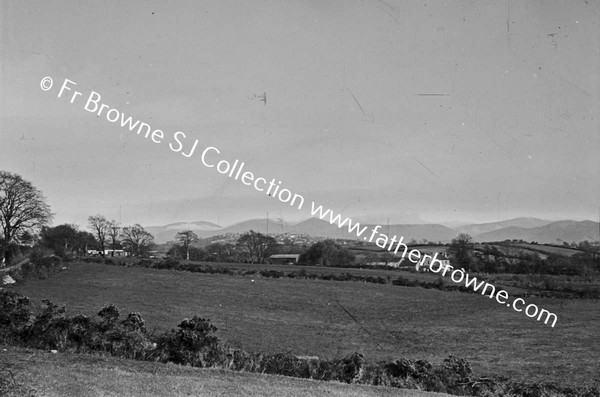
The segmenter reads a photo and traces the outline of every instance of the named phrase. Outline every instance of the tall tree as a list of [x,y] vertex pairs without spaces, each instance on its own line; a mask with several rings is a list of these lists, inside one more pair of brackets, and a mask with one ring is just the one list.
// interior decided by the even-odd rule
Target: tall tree
[[154,236],[143,228],[140,224],[136,224],[129,227],[124,227],[122,230],[121,240],[124,247],[130,252],[132,256],[139,256],[145,254],[153,242]]
[[272,253],[277,245],[276,240],[272,237],[251,230],[244,234],[238,239],[237,244],[249,254],[250,262],[253,263],[264,263],[266,257]]
[[96,238],[99,244],[102,257],[105,256],[106,243],[107,237],[110,231],[110,223],[104,216],[100,215],[92,216],[88,217],[89,226]]
[[206,247],[207,261],[226,262],[240,262],[240,255],[238,255],[238,246],[230,243],[212,243]]
[[97,243],[93,235],[85,231],[79,231],[76,225],[63,224],[55,227],[43,227],[41,234],[41,246],[52,249],[56,255],[63,257],[74,254],[85,254],[88,246],[95,247]]
[[114,220],[113,220],[109,222],[109,229],[108,234],[111,240],[111,256],[114,257],[114,254],[115,248],[119,243],[119,237],[121,230],[121,228],[119,224]]
[[5,263],[9,262],[11,253],[9,248],[11,244],[20,243],[20,238],[26,232],[31,236],[52,220],[52,214],[44,196],[41,191],[34,187],[30,182],[23,179],[20,175],[4,171],[0,171],[0,226],[2,234],[0,240],[0,247]]
[[190,245],[195,242],[199,240],[197,234],[190,230],[185,230],[176,234],[175,238],[181,245],[184,249],[186,253],[186,259],[190,261]]
[[347,249],[341,246],[330,239],[317,242],[312,245],[299,257],[299,262],[315,265],[334,266],[339,267],[351,264],[355,261],[354,255]]
[[472,260],[472,254],[474,246],[472,238],[469,234],[461,233],[451,241],[448,251],[449,251],[456,263],[455,267],[463,267],[467,270],[469,270]]
[[77,238],[77,230],[75,226],[67,224],[64,224],[49,228],[47,227],[43,228],[41,234],[41,245],[54,251],[55,254],[59,256],[64,257],[71,253],[74,250]]

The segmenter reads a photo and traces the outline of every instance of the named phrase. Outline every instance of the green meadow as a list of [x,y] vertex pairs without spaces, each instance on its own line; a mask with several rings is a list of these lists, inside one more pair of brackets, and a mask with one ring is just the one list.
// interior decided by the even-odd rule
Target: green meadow
[[[339,357],[355,352],[363,353],[368,361],[397,359],[403,357],[440,362],[450,354],[466,358],[477,375],[498,374],[522,381],[550,381],[575,386],[597,378],[600,371],[600,304],[595,300],[563,300],[544,298],[526,298],[527,303],[533,303],[556,314],[559,320],[554,328],[539,322],[481,295],[383,284],[280,278],[264,278],[259,275],[236,276],[74,262],[65,264],[69,268],[45,280],[30,280],[14,289],[37,302],[48,299],[67,306],[69,313],[96,314],[104,304],[113,303],[121,309],[121,313],[138,312],[143,316],[150,330],[162,331],[174,328],[183,318],[199,315],[212,321],[220,337],[249,352],[283,352],[327,358]],[[400,273],[391,272],[392,279]],[[359,270],[344,269],[350,273]]]

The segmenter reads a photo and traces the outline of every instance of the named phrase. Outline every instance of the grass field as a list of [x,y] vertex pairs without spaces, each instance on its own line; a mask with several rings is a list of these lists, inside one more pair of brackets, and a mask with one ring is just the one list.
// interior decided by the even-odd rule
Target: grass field
[[535,252],[543,252],[547,254],[555,254],[562,255],[570,257],[576,254],[581,254],[583,251],[566,247],[549,246],[537,244],[523,243],[518,243],[513,246],[526,248],[531,250]]
[[[303,271],[308,275],[312,274],[319,275],[341,275],[347,273],[357,276],[364,277],[380,277],[392,281],[400,276],[411,281],[425,282],[434,283],[441,279],[444,284],[453,286],[457,285],[448,278],[428,271],[414,271],[414,266],[409,267],[410,271],[391,267],[386,269],[365,267],[366,268],[351,268],[316,266],[284,265],[274,264],[259,264],[237,263],[213,262],[191,262],[200,266],[209,266],[216,269],[222,268],[233,269],[244,271],[253,270],[257,271],[266,270],[271,270],[288,273]],[[514,281],[509,283],[497,284],[511,294],[523,294],[529,290],[515,285]],[[478,279],[490,279],[497,275],[489,275],[485,277],[481,275],[477,275]],[[498,278],[501,283],[505,278]]]
[[514,255],[522,253],[529,254],[538,253],[542,259],[546,259],[549,254],[556,254],[570,257],[577,254],[581,254],[583,251],[567,247],[553,246],[549,246],[540,244],[522,243],[515,243],[478,243],[475,245],[478,249],[482,249],[486,245],[496,247],[498,250],[506,255]]
[[527,302],[536,304],[558,315],[557,327],[552,328],[480,295],[366,283],[292,279],[266,279],[259,276],[234,276],[76,263],[70,263],[68,269],[46,280],[33,280],[15,289],[37,301],[46,298],[67,306],[70,313],[94,314],[106,303],[118,304],[124,314],[131,311],[140,312],[150,327],[160,331],[174,328],[183,318],[197,314],[210,319],[219,329],[219,336],[249,351],[281,352],[288,351],[298,355],[315,355],[321,357],[338,357],[357,351],[365,354],[367,360],[418,358],[439,362],[451,353],[468,359],[477,375],[493,373],[505,375],[517,380],[532,381],[549,380],[565,385],[578,385],[597,378],[600,371],[600,304],[591,300],[564,301],[529,298]]
[[61,353],[53,354],[37,350],[0,346],[0,369],[4,375],[10,372],[17,382],[23,386],[14,394],[20,396],[29,394],[44,396],[71,397],[90,396],[219,396],[374,396],[425,397],[448,396],[445,394],[369,386],[351,385],[332,382],[323,382],[279,376],[244,373],[220,370],[203,369],[167,364],[144,362],[115,358]]

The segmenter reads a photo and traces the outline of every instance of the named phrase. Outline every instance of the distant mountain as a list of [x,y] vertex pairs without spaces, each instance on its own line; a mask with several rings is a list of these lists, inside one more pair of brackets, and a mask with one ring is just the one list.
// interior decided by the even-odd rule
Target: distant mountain
[[256,219],[239,222],[224,228],[222,228],[219,234],[230,233],[243,233],[251,230],[262,233],[288,233],[289,231],[290,224],[272,219],[268,219]]
[[164,227],[167,230],[201,230],[205,231],[221,229],[223,227],[212,222],[204,221],[197,221],[189,223],[185,222],[181,222],[170,224]]
[[[475,224],[452,228],[438,224],[403,224],[387,225],[381,224],[380,232],[391,236],[404,237],[404,241],[416,240],[421,241],[425,239],[429,241],[446,243],[451,241],[458,233],[467,232],[478,242],[491,241],[502,241],[508,239],[521,239],[527,241],[536,241],[540,243],[556,243],[558,239],[569,242],[598,239],[598,223],[590,221],[564,221],[554,222],[533,218],[517,218],[506,221],[482,224]],[[175,236],[179,231],[192,230],[201,238],[206,238],[229,233],[242,233],[252,230],[262,233],[269,233],[282,234],[286,233],[295,234],[305,234],[316,237],[347,239],[358,239],[355,233],[349,233],[347,227],[340,228],[317,218],[311,218],[296,224],[282,222],[272,219],[254,219],[244,221],[225,227],[207,221],[187,222],[180,222],[162,226],[154,226],[145,228],[153,234],[157,243],[163,243],[174,240]],[[376,225],[372,224],[361,224],[361,228],[366,226],[367,230],[359,238],[370,237],[371,231]]]
[[528,228],[512,226],[480,234],[474,236],[474,240],[482,242],[487,241],[502,241],[508,239],[521,239],[525,241],[535,241],[541,243],[546,243],[579,242],[585,240],[598,240],[599,227],[598,222],[588,221],[568,221],[562,221],[552,222],[543,226]]
[[176,234],[181,231],[186,230],[192,230],[200,237],[204,237],[212,235],[211,232],[217,232],[221,230],[222,226],[206,221],[198,221],[194,222],[180,222],[169,224],[165,226],[152,226],[146,227],[146,230],[150,232],[155,238],[155,242],[162,243],[174,240]]
[[496,222],[477,224],[472,224],[456,227],[454,229],[462,233],[466,233],[472,236],[480,235],[481,234],[510,227],[530,228],[539,227],[552,223],[552,221],[528,217],[517,218]]
[[[409,241],[413,239],[419,241],[426,239],[427,240],[433,242],[441,241],[443,243],[448,243],[459,233],[455,230],[439,224],[418,224],[416,225],[389,225],[389,232],[391,235],[404,236],[404,242]],[[383,233],[387,234],[387,226],[382,226]]]
[[[281,223],[273,221],[269,221],[269,233],[276,233],[305,234],[312,236],[317,237],[344,239],[359,239],[354,232],[349,234],[347,226],[340,228],[335,224],[315,218],[311,218],[296,224]],[[410,239],[448,242],[457,235],[456,231],[442,225],[430,224],[419,224],[415,225],[389,225],[389,236],[397,235],[397,237],[404,236],[406,242],[412,240]],[[266,219],[243,222],[223,229],[223,232],[241,233],[251,229],[256,231],[265,232],[266,228]],[[361,224],[361,229],[366,226],[367,228],[360,238],[370,237],[372,229],[378,225],[375,224]],[[388,226],[380,224],[381,227],[378,232],[388,234]]]
[[297,234],[305,234],[317,237],[340,238],[350,238],[347,229],[341,229],[336,226],[331,224],[328,222],[315,218],[311,218],[292,226],[290,229],[290,233]]

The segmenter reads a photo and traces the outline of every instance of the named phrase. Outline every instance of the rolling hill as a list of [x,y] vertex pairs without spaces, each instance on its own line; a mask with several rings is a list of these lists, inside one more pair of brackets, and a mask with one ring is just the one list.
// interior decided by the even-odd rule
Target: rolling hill
[[[153,234],[157,243],[162,243],[173,240],[177,232],[184,230],[193,230],[201,239],[228,233],[243,233],[252,230],[263,233],[276,233],[305,234],[318,237],[345,239],[353,239],[358,238],[355,233],[349,233],[347,227],[340,228],[325,221],[315,218],[311,218],[296,224],[292,224],[273,220],[261,219],[248,220],[224,227],[208,222],[200,221],[188,223],[184,222],[175,223],[164,226],[157,226],[147,227],[148,231]],[[457,231],[442,225],[434,224],[427,224],[405,225],[399,224],[395,225],[381,225],[380,232],[392,235],[404,236],[406,242],[412,240],[410,239],[448,242],[457,235]],[[370,230],[376,226],[375,224],[365,224],[367,229],[362,236],[370,236]]]
[[488,241],[502,241],[508,239],[519,239],[530,242],[535,241],[539,243],[546,243],[579,242],[585,240],[598,240],[599,231],[598,222],[586,221],[557,221],[541,226],[528,228],[513,226],[503,228],[476,235],[474,239],[479,242]]
[[[404,224],[382,225],[379,232],[391,235],[404,236],[405,241],[415,240],[420,241],[425,240],[436,242],[449,243],[458,233],[468,233],[478,242],[520,239],[528,242],[535,241],[542,243],[557,243],[588,240],[598,240],[599,231],[597,222],[587,221],[574,221],[568,220],[555,222],[534,218],[516,218],[499,222],[467,225],[455,228],[451,228],[440,224]],[[163,243],[174,240],[176,233],[183,230],[193,230],[201,239],[229,233],[242,233],[252,230],[263,233],[290,234],[305,234],[316,237],[343,239],[357,239],[356,234],[348,232],[347,226],[340,228],[335,224],[315,218],[311,218],[298,223],[290,223],[266,218],[246,220],[224,227],[213,223],[204,221],[171,223],[170,225],[146,227],[155,237],[156,243]],[[369,237],[375,224],[361,224],[361,228],[366,225],[367,229],[361,237]]]
[[453,228],[462,233],[466,233],[472,236],[480,235],[486,233],[510,227],[531,228],[544,226],[553,222],[551,221],[528,217],[521,217],[502,221],[478,224],[471,224]]
[[149,226],[145,229],[154,235],[156,243],[162,243],[173,240],[178,232],[185,230],[193,230],[198,236],[203,237],[213,235],[211,232],[216,231],[218,235],[223,226],[211,222],[203,221],[197,221],[195,222],[179,222],[170,224],[163,226]]

